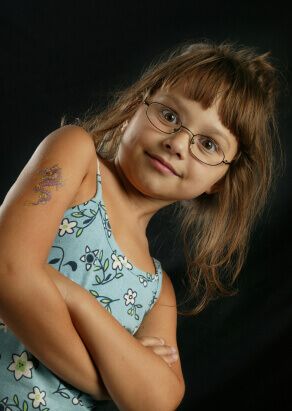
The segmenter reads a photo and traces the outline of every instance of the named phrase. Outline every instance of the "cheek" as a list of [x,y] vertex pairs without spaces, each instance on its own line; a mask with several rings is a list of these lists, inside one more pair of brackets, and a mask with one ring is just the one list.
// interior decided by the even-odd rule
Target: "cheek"
[[138,120],[134,119],[133,118],[125,130],[122,137],[121,141],[125,144],[134,143],[139,140],[143,139],[143,137],[145,133],[144,126],[142,129],[141,124],[139,127],[139,123]]
[[135,155],[144,151],[149,151],[153,150],[154,145],[158,144],[157,134],[156,136],[151,129],[150,131],[147,127],[142,129],[139,127],[134,125],[126,131],[122,137],[120,145],[122,150],[126,151],[130,155]]
[[211,183],[214,184],[216,183],[223,178],[227,171],[225,170],[219,171],[215,170],[213,177],[212,175]]
[[199,163],[196,168],[192,170],[189,180],[189,190],[194,192],[196,196],[200,195],[205,192],[210,190],[219,180],[223,178],[226,173],[226,170],[219,170],[212,168],[209,166],[205,166]]

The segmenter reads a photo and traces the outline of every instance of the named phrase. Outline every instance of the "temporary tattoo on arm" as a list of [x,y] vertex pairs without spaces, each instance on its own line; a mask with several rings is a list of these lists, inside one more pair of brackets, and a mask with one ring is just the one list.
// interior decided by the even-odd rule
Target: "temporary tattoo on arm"
[[55,164],[51,167],[46,167],[37,171],[40,176],[40,181],[33,187],[33,191],[39,194],[39,198],[38,198],[37,202],[26,202],[25,205],[33,205],[46,204],[50,200],[52,196],[47,187],[56,187],[57,190],[59,186],[63,186],[63,181],[61,177],[61,168],[57,165],[59,164]]

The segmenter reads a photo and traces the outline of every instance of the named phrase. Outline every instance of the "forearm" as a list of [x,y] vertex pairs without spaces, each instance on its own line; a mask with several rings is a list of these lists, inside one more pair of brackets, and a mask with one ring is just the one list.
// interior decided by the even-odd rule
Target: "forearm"
[[[7,272],[1,269],[0,276],[0,316],[11,330],[22,342],[32,354],[36,356],[40,361],[59,377],[78,389],[91,395],[96,399],[109,399],[105,396],[104,386],[96,368],[92,361],[88,352],[72,323],[67,307],[57,287],[44,269],[27,269],[23,266],[22,273],[13,271]],[[67,342],[71,342],[68,350]]]
[[182,387],[175,373],[160,357],[142,345],[92,296],[79,286],[72,284],[70,294],[69,310],[74,324],[90,353],[93,360],[98,368],[104,383],[111,397],[120,409],[124,411],[173,411],[181,401],[182,395]]

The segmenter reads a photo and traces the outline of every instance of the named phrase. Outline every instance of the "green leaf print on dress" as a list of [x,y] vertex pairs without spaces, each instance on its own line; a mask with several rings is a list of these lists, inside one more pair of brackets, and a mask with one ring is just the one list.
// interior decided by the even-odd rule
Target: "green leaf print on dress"
[[[125,266],[132,267],[126,260],[125,258],[121,260],[122,256],[117,257],[115,253],[112,253],[111,257],[113,261],[111,265],[111,269],[115,272],[107,272],[110,267],[109,259],[107,257],[103,262],[103,250],[94,250],[94,261],[92,261],[93,258],[91,254],[90,258],[88,254],[92,253],[88,246],[86,246],[86,254],[81,256],[80,260],[89,262],[88,261],[89,257],[94,267],[93,272],[101,271],[100,275],[96,274],[95,279],[96,283],[91,284],[94,286],[96,285],[98,286],[103,285],[109,282],[119,278],[123,277],[123,273],[116,270],[122,270],[123,265]],[[91,264],[90,266],[88,269],[91,269]]]
[[[73,210],[77,208],[78,211],[74,211],[69,214],[69,217],[66,215],[59,226],[59,234],[58,232],[59,237],[63,237],[66,234],[75,234],[76,238],[80,236],[87,227],[92,224],[95,219],[97,215],[97,211],[89,207],[85,207],[90,201],[80,204],[82,205],[74,206],[68,210]],[[75,218],[70,221],[70,217],[71,217]]]
[[118,301],[121,299],[111,299],[110,297],[102,295],[98,295],[100,294],[95,290],[91,290],[93,289],[89,290],[92,295],[101,303],[102,303],[105,308],[111,313],[112,313],[112,310],[110,304],[111,304],[116,301]]
[[124,294],[125,304],[127,307],[130,303],[132,305],[127,311],[128,314],[135,317],[136,320],[139,320],[140,317],[139,316],[137,313],[137,308],[142,308],[142,305],[140,304],[135,304],[135,299],[137,296],[137,292],[132,290],[130,287],[127,292],[127,293]]
[[[60,396],[66,400],[68,400],[70,404],[73,404],[78,410],[80,405],[82,408],[85,404],[87,410],[88,409],[95,409],[96,405],[96,400],[93,400],[93,399],[82,392],[78,390],[68,383],[64,382],[66,381],[60,381],[57,388],[54,392],[51,393],[55,396]],[[83,399],[82,398],[85,394],[86,396],[86,404],[83,403]]]
[[[17,395],[16,393],[13,397],[13,401],[9,402],[9,398],[7,397],[4,398],[0,400],[0,411],[15,411],[13,410],[22,411],[31,411],[26,400],[23,401],[22,406],[20,403]],[[45,409],[38,409],[41,411],[49,411],[49,409],[47,408]]]

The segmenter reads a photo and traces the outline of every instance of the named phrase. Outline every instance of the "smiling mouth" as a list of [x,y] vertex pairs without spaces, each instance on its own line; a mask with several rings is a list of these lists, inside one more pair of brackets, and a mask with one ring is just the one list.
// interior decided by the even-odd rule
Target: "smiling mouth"
[[167,165],[163,164],[160,160],[156,158],[151,156],[151,155],[146,152],[146,153],[149,158],[151,163],[155,168],[156,169],[166,175],[169,175],[178,176],[175,172],[170,169]]

